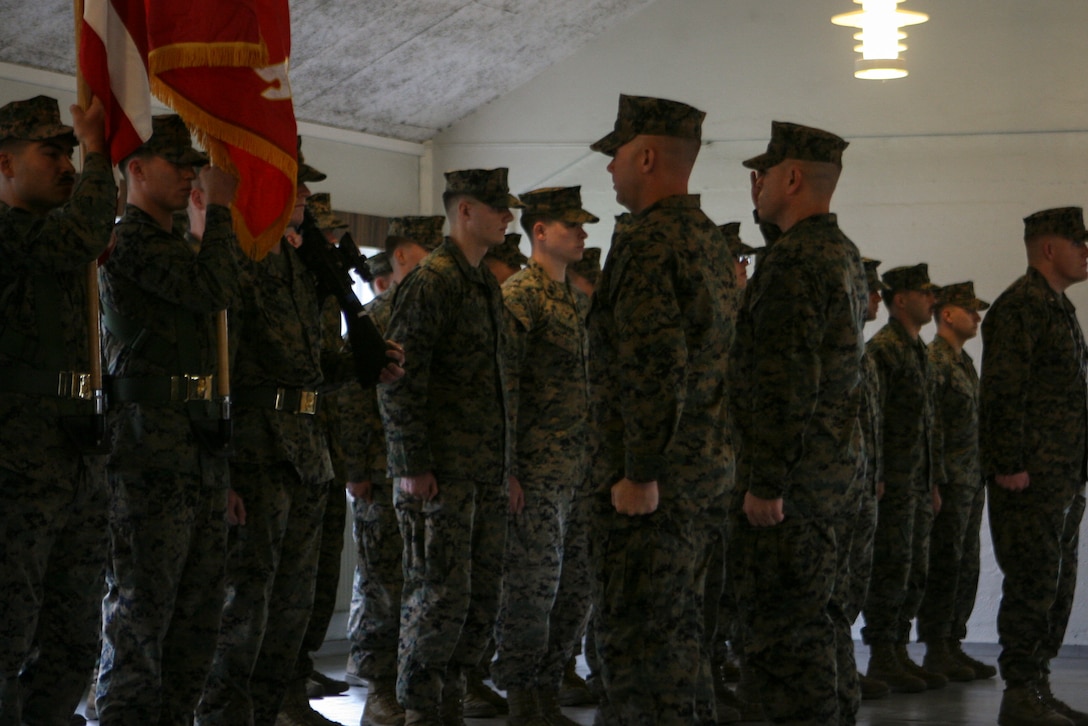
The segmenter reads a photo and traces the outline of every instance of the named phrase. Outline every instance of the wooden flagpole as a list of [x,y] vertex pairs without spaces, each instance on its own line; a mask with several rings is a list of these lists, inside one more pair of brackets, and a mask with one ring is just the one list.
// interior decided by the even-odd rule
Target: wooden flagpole
[[[99,446],[105,439],[105,399],[103,387],[102,358],[100,331],[100,316],[97,260],[93,260],[87,264],[86,277],[86,313],[89,359],[89,367],[91,394],[94,405],[94,435]],[[74,23],[76,66],[77,104],[86,111],[92,101],[90,89],[84,78],[79,65],[80,37],[82,28],[83,8],[83,0],[74,0]]]

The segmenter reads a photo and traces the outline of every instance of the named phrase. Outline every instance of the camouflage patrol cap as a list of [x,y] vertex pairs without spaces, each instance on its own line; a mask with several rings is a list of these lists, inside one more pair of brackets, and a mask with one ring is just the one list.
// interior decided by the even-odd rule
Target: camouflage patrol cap
[[177,113],[152,116],[152,136],[132,153],[137,154],[149,154],[161,157],[174,164],[181,166],[201,166],[208,163],[208,156],[193,147],[190,132],[182,118]]
[[582,259],[568,266],[568,270],[585,279],[595,286],[600,278],[601,272],[601,265],[600,261],[601,253],[601,249],[596,247],[585,247]]
[[657,135],[701,141],[701,125],[706,113],[679,101],[621,94],[619,100],[619,107],[613,131],[591,145],[590,149],[613,157],[618,149],[639,135]]
[[306,198],[305,203],[307,208],[314,217],[318,228],[323,231],[348,229],[349,225],[334,214],[331,205],[331,195],[327,193],[315,193]]
[[365,260],[367,269],[370,274],[369,278],[364,276],[365,282],[371,282],[376,278],[389,276],[393,274],[392,266],[388,256],[383,250],[369,257]]
[[777,165],[786,159],[831,163],[841,167],[843,150],[850,144],[835,134],[819,129],[788,122],[772,121],[772,137],[765,153],[741,162],[743,166],[760,171],[764,171]]
[[446,186],[445,193],[453,195],[465,195],[496,208],[520,208],[524,206],[514,195],[510,194],[507,178],[508,169],[504,167],[492,169],[470,169],[445,172]]
[[947,285],[939,288],[936,292],[936,303],[938,307],[949,305],[957,306],[969,311],[982,311],[989,308],[990,304],[977,298],[974,291],[973,282],[969,281]]
[[867,283],[870,293],[891,289],[880,278],[877,269],[882,261],[864,257],[861,260],[865,269]]
[[528,258],[521,252],[519,243],[522,235],[518,233],[509,233],[505,235],[504,243],[490,248],[484,257],[497,260],[514,268],[520,269],[528,262]]
[[912,291],[933,292],[940,288],[929,281],[928,266],[925,262],[912,266],[897,267],[887,271],[881,277],[891,291]]
[[718,227],[725,237],[730,253],[735,259],[744,256],[755,255],[763,252],[766,248],[754,248],[744,243],[741,239],[739,235],[740,222],[729,222]]
[[29,99],[11,102],[0,108],[0,141],[11,139],[38,141],[55,138],[62,138],[74,146],[77,141],[72,127],[61,124],[58,101],[48,96],[40,95]]
[[390,219],[387,233],[389,238],[399,237],[409,239],[429,251],[436,249],[443,241],[443,226],[446,220],[444,216],[404,216]]
[[580,194],[580,185],[571,187],[551,187],[534,190],[520,195],[520,200],[524,205],[523,216],[535,216],[545,219],[578,224],[585,223],[595,223],[599,221],[598,217],[583,209]]
[[326,174],[305,163],[301,147],[302,145],[302,139],[300,135],[297,138],[297,165],[298,163],[296,182],[298,184],[302,184],[310,182],[320,182],[328,179]]
[[1055,234],[1077,242],[1088,239],[1088,233],[1084,224],[1082,208],[1078,207],[1063,207],[1039,211],[1023,219],[1025,225],[1024,236],[1026,242],[1034,237],[1045,234]]

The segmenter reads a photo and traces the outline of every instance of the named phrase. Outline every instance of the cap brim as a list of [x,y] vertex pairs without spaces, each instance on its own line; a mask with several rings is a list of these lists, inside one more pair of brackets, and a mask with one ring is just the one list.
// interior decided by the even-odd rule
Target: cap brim
[[617,150],[630,139],[623,138],[619,132],[614,130],[610,133],[589,146],[591,150],[610,156],[614,156]]
[[759,171],[763,171],[777,165],[782,160],[768,153],[763,154],[753,157],[742,162],[742,165],[747,168]]
[[599,218],[585,210],[581,209],[563,211],[556,219],[564,222],[578,224],[594,223],[599,222]]
[[327,175],[319,171],[310,165],[304,163],[299,166],[297,177],[297,183],[319,182],[327,180]]
[[207,155],[193,148],[187,148],[182,153],[169,155],[163,154],[159,154],[168,160],[172,163],[181,166],[202,166],[209,163],[209,159]]

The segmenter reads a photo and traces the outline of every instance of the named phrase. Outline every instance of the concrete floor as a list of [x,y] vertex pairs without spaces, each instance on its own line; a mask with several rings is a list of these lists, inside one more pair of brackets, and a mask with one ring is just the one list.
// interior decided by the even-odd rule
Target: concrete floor
[[[996,724],[1003,685],[999,678],[965,684],[951,684],[944,689],[915,695],[895,694],[885,699],[863,703],[857,722],[860,726],[903,726],[916,724],[969,725]],[[1052,683],[1055,694],[1075,708],[1088,711],[1088,657],[1079,652],[1058,659],[1052,665]],[[359,723],[366,696],[365,688],[352,688],[345,695],[310,701],[314,708],[332,720],[351,726]],[[345,657],[341,655],[326,655],[317,660],[319,670],[339,678],[343,677]],[[989,663],[996,663],[997,645],[969,645],[965,649],[973,656]],[[588,726],[593,723],[593,708],[566,708],[563,713],[577,722]],[[505,717],[490,719],[466,719],[468,726],[482,726],[490,724],[505,724]],[[857,651],[859,667],[864,669],[867,664],[868,649],[858,646]],[[922,646],[913,645],[909,650],[919,662],[924,651]],[[584,662],[579,661],[579,671],[585,673]]]

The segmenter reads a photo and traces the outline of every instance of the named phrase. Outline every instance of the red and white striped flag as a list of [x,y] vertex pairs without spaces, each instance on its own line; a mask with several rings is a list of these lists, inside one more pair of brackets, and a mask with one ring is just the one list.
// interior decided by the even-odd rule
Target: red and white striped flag
[[234,207],[234,229],[243,251],[259,260],[280,240],[294,205],[297,168],[296,126],[287,69],[290,52],[290,26],[287,0],[185,0],[181,2],[142,0],[85,0],[80,47],[80,68],[93,92],[107,104],[107,132],[114,162],[123,159],[150,135],[149,91],[177,112],[208,151],[214,164],[230,171],[239,181]]
[[150,87],[147,70],[148,40],[144,0],[84,0],[82,26],[78,51],[80,72],[91,90],[104,104],[107,138],[113,163],[118,163],[149,138],[152,133],[150,99]]

